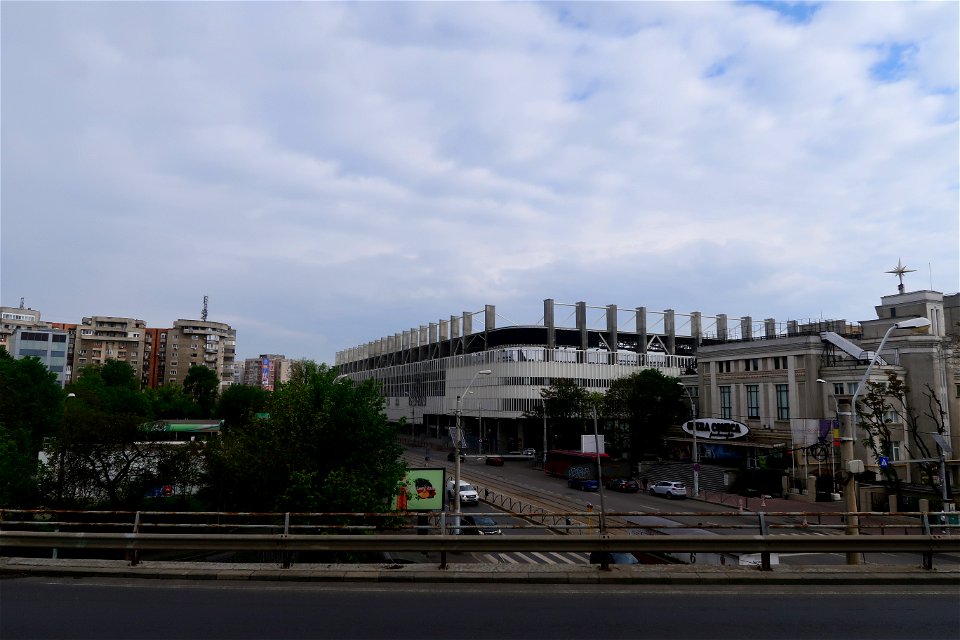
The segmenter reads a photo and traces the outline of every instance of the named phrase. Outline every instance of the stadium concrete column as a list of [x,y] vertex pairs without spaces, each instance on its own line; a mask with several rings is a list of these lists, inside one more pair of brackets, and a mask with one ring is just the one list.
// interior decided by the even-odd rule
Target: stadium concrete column
[[496,320],[495,305],[485,305],[484,314],[484,349],[489,349],[489,332],[496,328]]
[[618,350],[618,335],[617,312],[617,305],[611,304],[606,307],[607,333],[607,337],[608,343],[612,356],[608,361],[609,364],[616,364],[616,353]]
[[728,337],[728,318],[726,314],[717,314],[717,321],[716,325],[717,329],[717,335],[718,339],[722,340],[726,340]]
[[636,331],[638,342],[638,354],[646,354],[647,350],[648,337],[647,334],[647,323],[646,308],[641,306],[636,308]]
[[450,342],[449,353],[451,356],[456,355],[461,352],[458,344],[460,335],[459,328],[459,319],[457,316],[451,315],[449,320],[450,324]]
[[752,325],[752,316],[744,316],[741,320],[741,338],[744,340],[752,340],[753,336]]
[[587,321],[586,303],[582,301],[576,303],[576,325],[580,338],[580,350],[584,352],[589,348]]
[[691,336],[693,340],[693,349],[695,355],[698,351],[702,340],[702,314],[698,311],[691,312]]
[[547,334],[547,350],[546,361],[551,361],[553,356],[552,350],[556,348],[556,334],[554,310],[554,299],[544,299],[544,324]]
[[765,338],[769,339],[776,338],[776,323],[775,319],[771,318],[766,318],[764,321]]
[[676,338],[675,315],[675,311],[671,309],[664,310],[664,331],[666,335],[666,348],[669,355],[676,355]]

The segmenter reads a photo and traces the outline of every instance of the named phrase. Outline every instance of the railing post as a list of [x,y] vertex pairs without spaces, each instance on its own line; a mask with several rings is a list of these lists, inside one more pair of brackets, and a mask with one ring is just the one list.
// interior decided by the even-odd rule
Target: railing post
[[[131,566],[135,566],[139,564],[139,550],[133,549],[127,556]],[[136,534],[139,533],[141,514],[140,510],[135,513],[135,518],[132,533]]]
[[[759,512],[758,515],[760,534],[765,540],[769,534],[769,528],[766,522],[764,512]],[[769,551],[761,551],[761,571],[771,571],[771,560]]]
[[[924,535],[928,537],[932,536],[931,528],[927,511],[921,511],[921,518]],[[927,551],[922,554],[922,567],[926,570],[932,570],[933,566],[933,555],[932,551]]]
[[[290,551],[282,551],[281,554],[282,564],[282,568],[286,569],[291,567]],[[284,536],[289,536],[290,518],[290,513],[286,511],[284,518]]]
[[[441,538],[446,536],[446,525],[445,512],[440,512],[440,530]],[[440,569],[446,569],[446,551],[444,548],[440,553]]]

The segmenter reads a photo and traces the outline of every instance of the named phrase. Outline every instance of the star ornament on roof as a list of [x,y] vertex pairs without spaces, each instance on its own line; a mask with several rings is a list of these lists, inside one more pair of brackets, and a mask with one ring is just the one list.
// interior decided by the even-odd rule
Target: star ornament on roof
[[902,264],[902,259],[898,259],[898,265],[892,270],[885,272],[893,274],[899,277],[899,286],[898,288],[901,293],[904,291],[903,278],[905,273],[913,272],[916,270],[906,268],[906,266]]

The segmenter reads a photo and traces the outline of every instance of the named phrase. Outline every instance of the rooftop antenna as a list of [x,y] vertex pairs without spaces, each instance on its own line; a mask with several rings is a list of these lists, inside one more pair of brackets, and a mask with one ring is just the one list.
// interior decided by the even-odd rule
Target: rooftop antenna
[[25,309],[25,301],[24,297],[21,297],[20,300],[19,309]]
[[899,277],[898,293],[903,294],[905,291],[903,281],[903,277],[905,273],[913,272],[916,271],[912,269],[908,269],[902,264],[902,260],[898,258],[898,265],[892,270],[885,272],[893,274]]
[[207,321],[208,313],[208,296],[204,294],[203,301],[203,307],[201,317],[201,321]]

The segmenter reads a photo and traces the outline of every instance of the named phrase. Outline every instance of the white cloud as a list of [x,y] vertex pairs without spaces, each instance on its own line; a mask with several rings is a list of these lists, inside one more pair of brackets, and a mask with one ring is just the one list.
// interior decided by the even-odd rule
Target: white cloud
[[[795,22],[757,4],[663,3],[131,4],[14,4],[3,9],[3,304],[23,295],[49,319],[67,321],[97,313],[138,316],[159,327],[196,313],[203,294],[211,295],[211,316],[237,323],[240,355],[279,352],[331,361],[335,351],[491,303],[518,321],[537,322],[541,299],[785,319],[815,315],[867,319],[879,297],[896,289],[888,270],[901,258],[918,269],[913,288],[933,287],[950,293],[958,289],[958,9],[955,3],[823,3],[809,21]],[[907,63],[885,78],[876,71],[895,47],[909,47]]]

